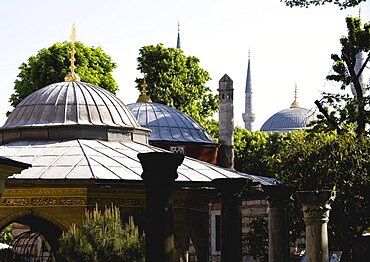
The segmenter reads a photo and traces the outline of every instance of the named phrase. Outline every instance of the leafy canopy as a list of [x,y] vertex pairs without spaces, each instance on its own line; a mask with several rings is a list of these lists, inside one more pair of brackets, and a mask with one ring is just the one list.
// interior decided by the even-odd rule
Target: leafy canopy
[[[68,41],[63,43],[56,43],[49,47],[41,50],[34,56],[31,56],[26,63],[22,63],[20,67],[20,71],[15,82],[14,91],[9,100],[12,106],[15,107],[27,96],[38,89],[53,83],[62,82],[69,71],[70,61],[70,53],[71,47]],[[112,75],[112,70],[117,66],[108,55],[99,47],[89,47],[84,45],[80,42],[75,42],[75,48],[76,52],[75,56],[76,60],[76,73],[80,76],[82,81],[97,85],[115,94],[118,89],[117,85]]]
[[[332,211],[330,217],[330,240],[332,250],[348,250],[351,246],[355,237],[362,229],[370,224],[370,205],[369,201],[370,183],[370,138],[366,136],[358,136],[354,131],[339,133],[335,131],[316,132],[296,131],[285,134],[277,133],[269,134],[262,132],[251,132],[237,127],[234,134],[235,148],[235,168],[240,171],[252,174],[275,177],[284,184],[293,186],[298,190],[319,190],[336,188],[337,196],[332,206]],[[290,208],[290,232],[293,239],[305,231],[299,202],[292,202]]]
[[4,228],[3,231],[0,232],[0,243],[10,244],[11,243],[13,239],[12,230],[12,226],[10,223],[10,225]]
[[[210,78],[209,73],[198,65],[200,61],[197,57],[184,55],[182,49],[170,48],[166,48],[161,44],[155,45],[145,46],[140,49],[140,54],[138,58],[138,70],[145,75],[148,88],[147,93],[151,98],[153,102],[164,104],[175,108],[192,117],[203,125],[207,122],[207,118],[211,117],[218,107],[217,96],[212,94],[210,88],[205,85]],[[141,90],[141,86],[143,82],[143,78],[136,78],[137,89]]]
[[[370,96],[367,85],[364,93],[360,82],[361,76],[369,63],[370,55],[370,23],[366,23],[362,28],[361,18],[347,17],[346,19],[348,36],[344,36],[339,40],[342,46],[340,54],[332,54],[331,58],[334,60],[333,69],[333,74],[327,76],[327,79],[341,83],[341,90],[346,91],[341,93],[323,93],[322,100],[315,102],[322,114],[318,116],[319,121],[317,122],[316,129],[321,130],[336,130],[340,132],[344,131],[354,126],[356,133],[360,135],[365,134],[368,130],[366,123],[370,123],[370,109],[368,105],[370,101]],[[366,58],[359,70],[355,70],[356,64],[356,55],[363,51],[366,55]],[[354,96],[349,90],[351,86],[355,91]]]
[[127,224],[122,225],[119,209],[113,206],[101,211],[97,207],[92,211],[86,211],[81,228],[73,224],[68,231],[64,232],[60,240],[60,254],[64,261],[82,262],[87,261],[91,262],[108,261],[127,262],[144,261],[145,244],[144,235],[139,234],[138,228],[135,225],[131,216]]
[[337,196],[332,206],[332,212],[330,218],[331,240],[332,248],[340,248],[336,250],[347,250],[358,232],[355,230],[370,224],[370,204],[369,200],[370,184],[370,165],[369,161],[370,157],[370,138],[366,136],[357,136],[354,132],[350,132],[339,134],[335,131],[327,132],[308,132],[300,131],[285,135],[292,141],[286,144],[275,154],[269,157],[269,164],[271,169],[276,172],[277,178],[286,184],[294,186],[298,190],[314,190],[331,189],[335,188]]
[[234,155],[235,153],[234,162],[235,160],[234,166],[236,170],[247,173],[257,175],[265,176],[270,177],[274,177],[275,173],[273,172],[268,164],[268,157],[274,155],[284,144],[289,142],[282,134],[277,132],[270,135],[265,132],[257,131],[251,132],[246,129],[238,127],[234,127]]
[[363,2],[366,2],[366,0],[317,0],[280,0],[280,1],[285,3],[287,6],[292,7],[296,6],[301,7],[306,7],[306,8],[313,5],[315,6],[322,5],[329,3],[331,3],[340,7],[340,9],[344,9],[350,7],[354,7],[358,5]]

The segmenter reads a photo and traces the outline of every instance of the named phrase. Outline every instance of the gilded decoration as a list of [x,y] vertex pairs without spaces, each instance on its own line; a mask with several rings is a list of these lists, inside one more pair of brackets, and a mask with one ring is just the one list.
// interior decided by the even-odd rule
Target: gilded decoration
[[[112,203],[117,206],[123,208],[145,208],[146,204],[145,195],[145,191],[141,189],[110,189],[106,188],[102,189],[74,188],[23,188],[21,189],[7,188],[4,194],[0,200],[0,207],[57,207],[70,206],[82,207],[93,206],[96,204],[103,206],[109,205]],[[185,208],[204,212],[208,212],[208,202],[201,199],[199,195],[195,194],[189,194],[189,192],[176,191],[173,196],[173,208]]]
[[5,207],[36,207],[59,206],[87,206],[87,190],[83,188],[30,188],[28,189],[6,189],[4,194],[0,200],[0,206]]

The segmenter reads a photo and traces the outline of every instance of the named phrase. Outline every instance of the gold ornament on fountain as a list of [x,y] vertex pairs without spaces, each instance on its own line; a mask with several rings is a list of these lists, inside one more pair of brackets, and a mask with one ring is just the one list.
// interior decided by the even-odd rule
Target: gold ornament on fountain
[[69,68],[70,70],[70,72],[66,75],[65,80],[65,81],[69,82],[80,81],[80,78],[75,72],[76,67],[74,63],[75,63],[76,60],[74,56],[76,52],[75,48],[76,34],[76,30],[75,23],[73,23],[72,28],[70,39],[71,41],[71,50],[70,52],[71,56],[70,60],[71,64]]
[[152,102],[152,101],[148,95],[146,94],[147,90],[146,77],[144,77],[143,82],[141,86],[141,95],[140,93],[139,97],[136,102],[139,103],[139,102],[144,103],[148,103]]

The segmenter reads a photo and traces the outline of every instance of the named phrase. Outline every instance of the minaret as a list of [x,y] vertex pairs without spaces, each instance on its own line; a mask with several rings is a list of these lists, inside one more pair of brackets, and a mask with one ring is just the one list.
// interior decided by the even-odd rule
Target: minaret
[[178,30],[177,43],[176,47],[177,49],[181,49],[180,36],[180,25],[178,21]]
[[[355,57],[356,58],[355,67],[354,69],[356,74],[357,75],[365,62],[366,62],[367,55],[366,52],[362,51],[358,52]],[[368,85],[368,80],[369,80],[366,74],[367,72],[367,68],[365,67],[358,79],[364,96]],[[354,87],[352,83],[351,84],[351,90],[353,95],[356,96],[356,92]]]
[[245,129],[250,130],[248,131],[253,131],[252,123],[253,123],[255,119],[255,115],[253,112],[252,99],[253,95],[251,77],[250,55],[250,52],[249,51],[248,60],[248,66],[246,82],[245,97],[245,111],[242,115],[243,120],[245,124]]
[[[356,59],[355,64],[355,68],[354,68],[356,75],[357,75],[366,61],[367,57],[367,53],[363,51],[360,51],[360,52],[356,54],[355,59]],[[358,78],[359,82],[361,86],[362,92],[364,96],[367,89],[367,87],[369,83],[369,79],[366,73],[367,73],[367,68],[365,67],[361,74]],[[356,91],[354,85],[351,83],[350,87],[353,95],[356,96]],[[359,7],[359,18],[361,18],[361,4]]]
[[219,139],[220,147],[218,153],[218,165],[227,168],[234,168],[234,145],[233,132],[234,128],[233,97],[233,82],[229,76],[226,74],[220,79],[219,84]]

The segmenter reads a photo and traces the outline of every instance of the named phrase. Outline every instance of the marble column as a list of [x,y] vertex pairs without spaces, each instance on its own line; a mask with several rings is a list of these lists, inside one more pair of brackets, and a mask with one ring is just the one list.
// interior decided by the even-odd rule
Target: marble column
[[243,178],[222,178],[213,180],[220,195],[221,199],[221,262],[238,262],[242,261],[242,216],[241,205],[244,198],[244,191],[249,185],[250,181]]
[[302,205],[302,209],[306,228],[306,262],[328,262],[329,258],[328,241],[327,224],[329,220],[329,213],[331,209],[331,204],[335,198],[335,191],[325,190],[327,191],[301,191],[297,192],[297,196]]
[[156,152],[139,153],[138,157],[143,168],[143,172],[142,177],[144,181],[146,196],[146,244],[145,257],[147,262],[173,262],[176,258],[176,251],[174,241],[174,225],[172,205],[172,193],[175,180],[178,176],[177,169],[182,163],[184,156],[179,154]]
[[288,209],[289,200],[294,188],[283,185],[272,185],[270,186],[263,186],[263,190],[266,192],[269,205],[269,262],[282,262],[289,261],[290,251],[289,228]]

